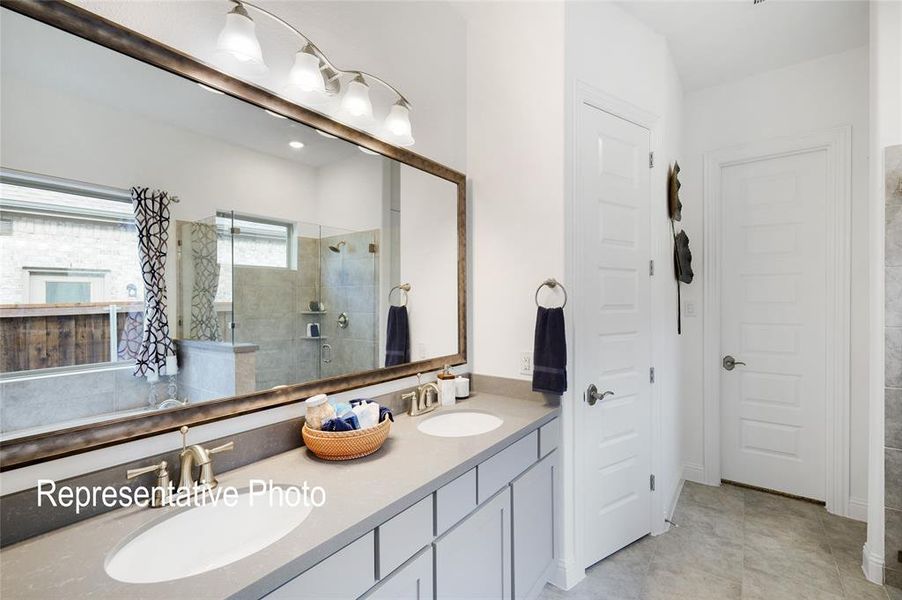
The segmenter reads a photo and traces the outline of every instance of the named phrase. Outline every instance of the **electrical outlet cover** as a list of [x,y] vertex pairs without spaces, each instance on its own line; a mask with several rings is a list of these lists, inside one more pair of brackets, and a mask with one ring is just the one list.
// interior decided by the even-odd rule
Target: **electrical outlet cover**
[[523,352],[520,356],[520,373],[524,375],[532,375],[533,371],[533,357],[532,352]]

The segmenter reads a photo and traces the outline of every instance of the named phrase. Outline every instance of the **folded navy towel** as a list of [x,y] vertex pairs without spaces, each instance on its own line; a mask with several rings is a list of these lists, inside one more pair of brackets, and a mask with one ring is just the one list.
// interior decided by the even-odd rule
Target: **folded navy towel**
[[339,417],[335,417],[324,422],[321,429],[323,431],[339,432],[342,431],[350,431],[360,429],[360,425],[357,415],[350,411]]
[[[380,423],[387,418],[393,422],[394,422],[393,415],[392,411],[388,407],[380,404],[379,417],[379,421]],[[359,404],[364,403],[375,403],[375,401],[371,399],[366,399],[362,398],[360,399],[355,399],[350,401],[350,406],[353,407]]]
[[405,306],[391,306],[388,313],[385,360],[385,366],[390,366],[404,364],[410,362],[410,342],[408,312]]
[[533,377],[533,391],[550,393],[561,395],[567,390],[565,323],[563,309],[539,307],[537,313],[535,331]]

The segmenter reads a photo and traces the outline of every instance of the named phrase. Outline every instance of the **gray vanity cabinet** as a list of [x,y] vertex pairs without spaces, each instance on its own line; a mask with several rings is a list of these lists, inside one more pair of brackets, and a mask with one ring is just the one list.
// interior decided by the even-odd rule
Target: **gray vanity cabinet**
[[516,600],[536,598],[544,586],[554,559],[554,482],[557,468],[556,463],[558,452],[551,453],[511,483],[512,504],[513,570],[513,593]]
[[511,599],[511,578],[510,517],[511,507],[509,486],[504,489],[481,506],[471,515],[434,542],[435,556],[435,584],[436,600],[449,599],[481,599],[488,598]]
[[364,597],[368,600],[427,600],[433,598],[433,548],[429,546],[389,576]]

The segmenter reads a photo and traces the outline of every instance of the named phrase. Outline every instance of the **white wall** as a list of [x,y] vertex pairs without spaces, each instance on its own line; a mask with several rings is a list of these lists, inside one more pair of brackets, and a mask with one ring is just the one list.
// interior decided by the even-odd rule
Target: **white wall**
[[852,159],[851,288],[851,424],[850,490],[857,516],[862,519],[867,493],[867,452],[868,286],[867,151],[868,137],[868,54],[864,47],[746,78],[740,81],[688,93],[685,98],[684,126],[685,143],[680,162],[684,224],[691,240],[697,279],[683,290],[683,302],[695,304],[697,317],[683,320],[683,347],[686,358],[683,392],[686,402],[683,414],[685,458],[689,473],[697,475],[704,466],[703,447],[702,346],[704,265],[703,246],[703,153],[743,143],[846,125],[852,125]]
[[534,291],[541,281],[552,276],[564,282],[564,130],[564,46],[564,15],[562,3],[493,3],[468,5],[468,174],[474,211],[472,296],[474,305],[473,363],[475,372],[503,377],[524,378],[519,372],[519,354],[532,351],[535,319]]

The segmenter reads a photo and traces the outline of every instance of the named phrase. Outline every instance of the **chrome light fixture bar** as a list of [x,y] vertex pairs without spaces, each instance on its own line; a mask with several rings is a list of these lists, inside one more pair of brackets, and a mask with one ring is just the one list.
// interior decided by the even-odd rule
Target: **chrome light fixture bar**
[[[374,82],[382,85],[398,97],[384,122],[382,137],[400,146],[409,146],[414,144],[409,116],[411,104],[396,88],[381,78],[363,71],[338,69],[305,34],[277,15],[253,3],[243,0],[230,0],[235,6],[226,16],[226,22],[217,40],[217,54],[235,59],[239,70],[251,75],[259,75],[267,71],[259,41],[256,35],[255,24],[247,9],[253,9],[280,24],[302,40],[303,44],[296,54],[284,92],[290,99],[315,106],[327,97],[341,94],[341,108],[351,124],[366,129],[371,128],[374,122],[372,103],[369,94],[369,83]],[[347,81],[342,84],[342,77]]]

